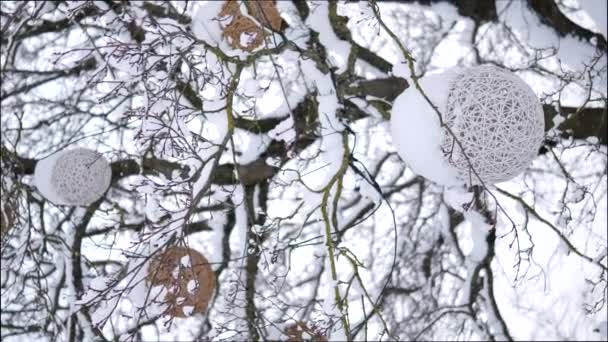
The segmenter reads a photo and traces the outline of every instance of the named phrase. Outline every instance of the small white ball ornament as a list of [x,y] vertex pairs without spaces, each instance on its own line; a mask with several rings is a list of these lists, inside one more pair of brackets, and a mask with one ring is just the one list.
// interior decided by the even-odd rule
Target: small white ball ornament
[[86,206],[101,198],[109,187],[111,179],[111,169],[107,160],[99,152],[84,148],[78,148],[70,150],[63,151],[38,162],[35,172],[35,182],[42,195],[56,204],[63,205]]
[[441,114],[445,126],[441,126],[438,114],[417,89],[412,86],[397,97],[394,103],[391,118],[391,126],[393,141],[400,156],[414,172],[442,185],[477,184],[483,183],[488,184],[509,180],[525,170],[537,154],[544,136],[544,117],[541,104],[531,88],[513,73],[493,66],[479,66],[463,69],[453,69],[441,74],[429,75],[419,80],[422,89]]

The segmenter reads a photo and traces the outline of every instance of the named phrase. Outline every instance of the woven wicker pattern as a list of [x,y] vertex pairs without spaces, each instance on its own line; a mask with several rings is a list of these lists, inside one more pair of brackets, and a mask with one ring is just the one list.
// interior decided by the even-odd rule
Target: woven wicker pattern
[[193,249],[182,247],[171,247],[162,253],[154,257],[150,263],[147,279],[148,286],[163,286],[167,291],[163,300],[167,307],[165,314],[175,317],[183,318],[188,316],[206,311],[214,290],[216,281],[215,274],[205,257]]
[[241,1],[231,0],[227,0],[224,4],[219,14],[220,18],[224,18],[229,17],[229,23],[223,27],[223,33],[231,47],[250,52],[262,45],[267,35],[264,28],[260,23],[266,27],[279,31],[282,25],[282,19],[277,9],[274,1],[246,1],[246,6],[250,15],[257,20],[254,20],[247,16],[242,14],[239,3]]
[[265,0],[267,1],[247,1],[245,2],[248,12],[259,22],[264,26],[268,28],[271,28],[276,31],[280,31],[283,23],[283,21],[276,7],[275,1]]
[[111,177],[111,169],[107,160],[100,154],[95,151],[84,148],[78,148],[63,152],[53,166],[51,177],[51,184],[58,195],[63,199],[66,204],[73,205],[87,205],[101,198],[110,185]]
[[[532,89],[513,73],[491,66],[481,66],[466,69],[452,80],[448,96],[445,122],[463,146],[472,166],[485,183],[495,183],[508,180],[523,172],[536,156],[544,136],[544,118],[541,104]],[[469,184],[479,184],[480,182],[471,170],[469,163],[451,135],[444,131],[442,149],[451,165],[457,168],[461,179]]]

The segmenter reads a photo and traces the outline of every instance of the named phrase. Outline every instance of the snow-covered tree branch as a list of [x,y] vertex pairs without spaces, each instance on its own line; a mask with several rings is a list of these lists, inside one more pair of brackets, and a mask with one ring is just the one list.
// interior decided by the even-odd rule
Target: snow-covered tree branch
[[1,339],[8,341],[178,341],[515,340],[608,339],[607,122],[607,58],[606,5],[602,0],[444,1],[115,1],[2,1],[0,5],[1,203]]

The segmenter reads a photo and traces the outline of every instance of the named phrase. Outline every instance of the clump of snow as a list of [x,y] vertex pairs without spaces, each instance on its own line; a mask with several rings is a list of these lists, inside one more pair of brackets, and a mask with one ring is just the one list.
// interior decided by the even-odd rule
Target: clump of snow
[[580,7],[590,18],[594,25],[593,29],[597,32],[601,33],[604,37],[608,37],[608,24],[606,15],[608,2],[604,1],[594,0],[579,0],[578,3]]
[[491,228],[485,221],[485,218],[479,213],[475,211],[467,211],[463,213],[466,221],[470,224],[470,230],[472,242],[472,247],[468,256],[473,261],[477,262],[481,262],[487,254],[488,248],[488,244],[486,240],[486,236]]
[[[391,129],[393,141],[399,155],[410,168],[416,173],[437,183],[444,185],[456,185],[462,183],[457,177],[457,170],[447,163],[444,157],[441,147],[443,133],[440,125],[439,116],[423,96],[420,91],[412,86],[406,90],[395,99],[392,109],[391,120]],[[431,101],[440,111],[446,107],[449,84],[456,74],[453,70],[445,73],[430,75],[419,80],[420,86]]]
[[591,144],[597,144],[599,143],[599,139],[598,138],[594,136],[589,136],[591,137],[587,137],[586,140],[588,142]]
[[187,316],[191,316],[194,310],[194,306],[188,305],[187,306],[183,306],[182,309],[185,315]]
[[55,204],[61,205],[65,204],[64,201],[52,186],[51,181],[52,170],[58,158],[60,157],[61,153],[55,153],[39,161],[36,165],[34,177],[34,182],[38,190],[46,199]]
[[558,114],[559,115],[555,115],[552,119],[552,123],[555,125],[551,128],[553,129],[557,129],[558,126],[565,121],[565,118],[562,116]]
[[584,198],[587,190],[586,188],[576,183],[573,183],[568,186],[565,196],[566,194],[565,202],[568,203],[577,203],[581,202]]
[[243,46],[250,46],[254,44],[257,37],[257,35],[256,33],[246,32],[242,32],[240,36],[240,45]]
[[473,201],[473,193],[465,190],[459,187],[455,187],[453,188],[448,188],[444,193],[444,199],[447,204],[451,207],[461,212],[466,210],[466,206]]
[[196,280],[192,279],[193,280],[189,280],[187,284],[187,289],[189,293],[194,293],[198,287]]
[[224,3],[220,1],[209,1],[211,2],[206,2],[199,7],[193,18],[192,27],[194,33],[199,39],[204,40],[213,45],[218,45],[222,40],[222,32],[220,24],[216,18]]
[[319,40],[322,45],[326,47],[330,64],[337,67],[337,73],[341,73],[345,71],[347,66],[348,57],[350,50],[350,44],[347,42],[340,39],[336,36],[329,20],[329,3],[324,1],[316,4],[310,8],[311,12],[306,20],[306,25],[315,31],[319,33]]
[[292,116],[288,116],[285,120],[283,120],[271,130],[268,132],[268,136],[273,139],[277,140],[281,140],[290,143],[295,137],[295,133],[294,124]]
[[189,255],[184,255],[180,260],[180,262],[181,266],[186,267],[191,267],[191,260]]
[[[535,49],[553,49],[557,47],[556,56],[563,65],[562,68],[574,70],[582,70],[589,60],[593,59],[596,54],[596,46],[578,38],[572,35],[567,35],[563,38],[551,27],[543,23],[535,12],[529,7],[525,1],[496,1],[496,10],[499,15],[499,22],[503,23],[508,21],[510,31],[521,41],[525,43],[528,47]],[[585,0],[578,3],[588,3],[600,4],[606,1]],[[601,12],[600,16],[605,16],[605,12]],[[585,9],[596,7],[592,5]],[[601,4],[598,8],[602,8]]]

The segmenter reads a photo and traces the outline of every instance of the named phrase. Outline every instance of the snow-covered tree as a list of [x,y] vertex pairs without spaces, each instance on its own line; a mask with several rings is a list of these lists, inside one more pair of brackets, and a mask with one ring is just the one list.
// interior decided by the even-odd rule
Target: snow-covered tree
[[[104,1],[0,1],[1,151],[1,337],[3,341],[193,341],[221,340],[328,341],[356,340],[478,340],[607,339],[608,258],[607,225],[607,53],[605,0],[369,1]],[[486,119],[482,136],[474,124],[457,126],[455,116],[481,121],[505,110],[519,111],[518,121],[501,124],[502,138],[489,139],[495,127]],[[497,70],[507,76],[476,84],[473,70]],[[457,166],[460,181],[444,183],[434,176]],[[515,166],[501,147],[522,156]],[[437,144],[439,161],[429,147],[443,133],[445,139]]]

